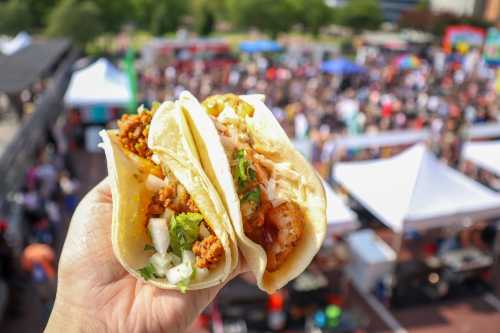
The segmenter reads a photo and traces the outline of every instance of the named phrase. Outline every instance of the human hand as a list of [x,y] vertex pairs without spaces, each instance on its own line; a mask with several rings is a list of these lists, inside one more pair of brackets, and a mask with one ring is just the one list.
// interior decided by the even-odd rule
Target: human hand
[[[201,312],[214,298],[223,285],[201,290],[193,291],[182,294],[174,290],[163,290],[147,284],[128,274],[114,256],[111,241],[112,200],[108,180],[105,179],[87,194],[76,209],[69,228],[59,264],[59,278],[55,304],[45,332],[77,331],[90,332],[184,332]],[[240,265],[226,282],[243,271],[240,258]]]

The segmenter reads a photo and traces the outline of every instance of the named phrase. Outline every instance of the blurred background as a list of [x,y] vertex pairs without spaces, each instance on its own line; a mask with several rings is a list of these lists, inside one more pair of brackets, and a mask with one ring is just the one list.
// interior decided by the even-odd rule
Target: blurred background
[[71,215],[81,197],[106,175],[104,154],[98,147],[100,129],[113,127],[122,113],[134,113],[138,105],[175,98],[186,88],[201,100],[215,93],[260,93],[298,149],[307,157],[323,178],[328,200],[328,238],[307,271],[278,293],[270,296],[259,291],[248,277],[236,279],[227,286],[193,326],[192,332],[500,332],[500,140],[500,18],[500,0],[122,0],[0,0],[0,332],[39,332],[44,328],[54,300],[58,259]]

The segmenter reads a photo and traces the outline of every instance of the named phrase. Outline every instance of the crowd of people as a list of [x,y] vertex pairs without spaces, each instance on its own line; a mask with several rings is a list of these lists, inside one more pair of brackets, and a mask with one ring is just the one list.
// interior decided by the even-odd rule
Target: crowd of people
[[398,66],[397,59],[401,54],[368,47],[360,47],[356,61],[366,69],[362,74],[341,76],[324,73],[307,52],[299,59],[290,57],[285,53],[279,56],[256,55],[222,68],[210,68],[201,61],[195,62],[190,71],[181,71],[173,65],[147,67],[140,75],[141,100],[147,104],[153,101],[175,98],[183,89],[188,89],[202,100],[211,94],[232,92],[240,94],[261,93],[266,95],[266,101],[290,137],[299,139],[306,136],[313,142],[312,161],[321,169],[327,170],[333,158],[347,160],[381,157],[385,152],[378,150],[339,151],[334,143],[336,139],[351,135],[397,130],[429,128],[436,136],[436,152],[452,165],[458,163],[464,125],[492,121],[500,121],[500,110],[495,88],[495,70],[486,65],[477,49],[464,54],[445,54],[440,48],[428,47],[418,51],[420,63],[410,68]]
[[16,212],[0,223],[0,280],[6,287],[6,314],[14,317],[22,314],[26,306],[23,302],[23,293],[32,293],[42,303],[45,320],[48,316],[55,296],[57,255],[62,246],[66,226],[63,222],[68,220],[77,204],[77,198],[78,182],[74,175],[70,160],[64,148],[65,144],[59,140],[60,136],[55,129],[49,134],[46,142],[41,143],[33,163],[26,173],[23,184],[19,190],[13,197],[12,204],[19,207]]

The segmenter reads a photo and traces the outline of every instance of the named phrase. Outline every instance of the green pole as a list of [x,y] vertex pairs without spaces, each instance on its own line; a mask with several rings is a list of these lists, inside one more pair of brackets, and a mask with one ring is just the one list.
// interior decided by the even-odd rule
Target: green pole
[[126,71],[129,82],[131,97],[128,107],[128,113],[135,113],[137,110],[137,75],[134,64],[135,57],[135,53],[133,48],[129,47],[126,54],[124,61]]

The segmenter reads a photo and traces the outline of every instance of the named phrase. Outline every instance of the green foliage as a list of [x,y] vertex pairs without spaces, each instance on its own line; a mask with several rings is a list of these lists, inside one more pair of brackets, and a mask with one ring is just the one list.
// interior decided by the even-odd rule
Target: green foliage
[[70,38],[77,44],[82,46],[100,34],[103,30],[100,18],[101,13],[98,7],[92,1],[85,1],[81,2],[77,0],[62,0],[49,16],[48,23],[45,33],[49,36],[62,36]]
[[190,11],[194,22],[193,26],[195,31],[202,36],[206,36],[212,33],[215,28],[216,20],[218,19],[222,20],[225,16],[225,1],[221,1],[215,0],[216,1],[202,0],[192,0],[191,5]]
[[33,28],[38,29],[43,28],[51,11],[58,2],[58,0],[22,0],[28,7],[32,17],[32,22]]
[[326,5],[324,0],[310,0],[306,1],[302,0],[287,0],[290,4],[294,17],[294,22],[302,24],[305,30],[311,32],[313,35],[318,36],[320,28],[332,22],[333,20],[333,11],[330,7]]
[[28,6],[25,1],[19,0],[10,0],[4,3],[0,3],[0,33],[2,34],[13,35],[21,31],[31,30],[33,19],[33,17]]
[[[146,14],[146,16],[151,14],[149,27],[152,33],[158,35],[170,32],[176,31],[185,15],[188,11],[188,2],[185,0],[163,0],[159,1],[155,1],[153,5],[153,9]],[[147,20],[147,16],[143,19]]]
[[100,21],[105,31],[110,32],[116,32],[120,30],[124,24],[134,17],[134,12],[130,9],[132,9],[132,5],[131,0],[83,0],[91,2],[99,9],[100,15]]
[[418,4],[416,5],[415,9],[418,10],[430,10],[430,0],[420,0]]
[[297,12],[294,10],[296,1],[290,0],[275,1],[273,0],[228,0],[228,9],[231,20],[236,27],[243,29],[254,27],[269,33],[274,37],[280,32],[288,31],[297,21]]
[[340,24],[350,27],[356,30],[369,29],[377,29],[384,19],[378,1],[374,0],[351,0],[343,7],[336,12],[336,18]]

